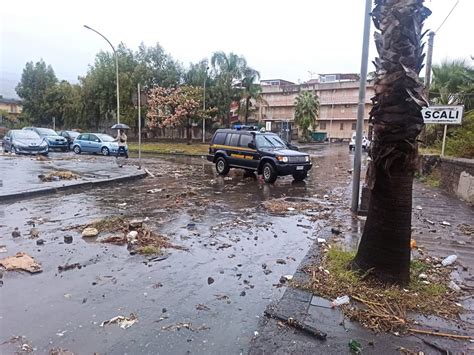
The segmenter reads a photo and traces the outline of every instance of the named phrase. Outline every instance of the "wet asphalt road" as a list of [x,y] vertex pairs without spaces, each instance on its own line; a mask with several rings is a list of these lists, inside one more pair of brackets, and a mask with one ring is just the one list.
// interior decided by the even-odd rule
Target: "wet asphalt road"
[[[322,228],[344,224],[350,217],[347,197],[352,156],[345,145],[323,145],[310,150],[314,166],[306,183],[293,183],[290,177],[280,178],[274,186],[267,185],[258,179],[246,177],[239,170],[232,171],[228,178],[216,177],[213,165],[200,158],[185,158],[161,157],[145,159],[144,164],[156,177],[70,194],[59,194],[0,204],[0,242],[8,249],[0,257],[9,256],[21,251],[27,252],[42,264],[43,272],[35,275],[13,272],[4,273],[0,290],[0,343],[19,335],[24,338],[0,345],[0,353],[13,353],[26,342],[40,354],[59,347],[78,353],[137,354],[200,354],[245,353],[267,305],[282,296],[284,290],[279,281],[281,276],[293,273]],[[100,218],[119,215],[149,219],[148,226],[158,233],[167,235],[173,243],[186,247],[188,251],[168,249],[169,258],[152,263],[144,256],[130,255],[126,248],[83,239],[79,230],[66,230],[72,226],[84,224]],[[279,198],[325,205],[324,215],[317,211],[312,214],[286,210],[283,215],[268,213],[261,202]],[[115,316],[137,314],[138,322],[126,330],[114,325],[100,327],[100,323]],[[36,240],[27,238],[32,220],[46,244],[37,247]],[[346,244],[353,246],[357,243],[358,221],[353,220],[353,232],[346,235]],[[58,265],[81,263],[82,268],[58,273]],[[23,237],[13,239],[11,233],[17,226]],[[73,235],[73,244],[64,244],[64,235]],[[187,322],[188,328],[168,327]],[[164,189],[156,193],[146,193],[151,189]],[[208,284],[209,276],[215,281]]]

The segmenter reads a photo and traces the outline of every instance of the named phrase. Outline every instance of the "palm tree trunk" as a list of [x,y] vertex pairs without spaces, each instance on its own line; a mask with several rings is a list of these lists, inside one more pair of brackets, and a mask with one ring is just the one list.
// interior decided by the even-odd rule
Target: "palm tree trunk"
[[376,67],[375,96],[372,100],[374,104],[370,114],[370,120],[374,128],[374,141],[370,153],[372,158],[367,175],[368,185],[371,191],[368,215],[356,257],[352,262],[353,269],[365,272],[370,272],[378,279],[384,282],[400,284],[408,284],[410,277],[410,246],[411,230],[412,186],[417,157],[417,138],[423,127],[421,109],[427,102],[424,96],[424,88],[419,78],[420,71],[423,66],[423,51],[421,30],[425,19],[432,12],[423,6],[423,0],[375,0],[376,5],[372,13],[375,25],[380,32],[375,34],[376,44],[379,55],[375,62]]
[[389,173],[381,167],[375,168],[375,183],[371,191],[368,214],[358,252],[352,264],[358,269],[366,271],[372,269],[374,276],[381,280],[391,283],[407,284],[409,279],[412,197],[413,171],[406,171],[403,160],[393,163]]

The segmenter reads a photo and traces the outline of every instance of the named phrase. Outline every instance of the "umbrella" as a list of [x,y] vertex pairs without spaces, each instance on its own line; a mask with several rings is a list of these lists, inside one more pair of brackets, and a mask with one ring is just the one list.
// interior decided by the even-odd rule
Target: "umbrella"
[[128,125],[120,123],[116,124],[115,124],[110,128],[113,129],[129,129],[130,127]]

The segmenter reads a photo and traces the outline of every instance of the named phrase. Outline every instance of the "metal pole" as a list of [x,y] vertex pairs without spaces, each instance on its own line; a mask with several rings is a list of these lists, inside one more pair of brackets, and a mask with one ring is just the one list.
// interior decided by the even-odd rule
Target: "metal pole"
[[447,125],[444,125],[443,139],[442,144],[441,156],[444,156],[445,148],[446,139],[447,129]]
[[111,47],[112,48],[115,59],[116,69],[116,86],[117,106],[117,123],[120,123],[120,111],[119,90],[119,77],[118,60],[118,56],[114,47],[110,41],[102,34],[96,30],[86,25],[82,25],[86,28],[96,33],[106,40]]
[[138,82],[137,86],[138,94],[137,98],[138,96],[138,155],[139,165],[139,169],[141,169],[141,92],[140,85]]
[[356,136],[354,160],[353,173],[352,198],[351,208],[352,212],[357,212],[359,203],[360,182],[362,145],[362,134],[364,122],[365,100],[367,75],[369,44],[371,2],[373,0],[366,0],[365,11],[364,15],[365,19],[364,22],[363,41],[361,61],[361,69],[360,78],[359,95],[357,115]]
[[431,83],[432,60],[433,50],[434,38],[435,32],[431,31],[428,35],[428,47],[426,61],[424,84],[426,92],[426,96],[429,97],[430,81]]
[[205,104],[206,96],[206,90],[207,72],[209,68],[210,67],[207,67],[205,72],[205,76],[203,86],[203,121],[202,138],[202,142],[205,143],[205,118],[206,102]]
[[119,89],[119,77],[118,60],[118,56],[116,52],[114,50],[114,54],[116,63],[116,87],[117,105],[117,124],[121,123],[120,122],[120,108]]

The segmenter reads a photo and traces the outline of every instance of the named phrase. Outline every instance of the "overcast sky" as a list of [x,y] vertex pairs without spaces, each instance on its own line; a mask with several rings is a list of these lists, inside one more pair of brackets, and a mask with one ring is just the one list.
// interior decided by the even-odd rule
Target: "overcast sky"
[[[105,35],[114,45],[120,42],[135,50],[142,41],[148,46],[158,42],[176,59],[186,65],[211,56],[214,51],[232,52],[245,56],[250,66],[260,71],[262,79],[281,78],[293,81],[306,81],[315,73],[346,72],[359,72],[363,24],[364,0],[241,0],[237,2],[220,0],[115,1],[97,0],[15,0],[2,7],[1,18],[0,59],[0,94],[11,97],[11,88],[15,86],[27,61],[36,61],[42,58],[52,66],[60,79],[76,81],[78,76],[86,73],[89,64],[94,61],[95,54],[101,50],[109,50],[108,44],[96,34],[82,27],[87,24]],[[433,59],[435,64],[446,58],[467,58],[474,55],[472,17],[474,10],[474,0],[460,0],[457,7],[436,36]],[[428,0],[424,3],[434,12],[425,25],[426,29],[436,30],[457,0]],[[371,39],[370,61],[376,55]],[[369,71],[374,69],[370,63]]]

